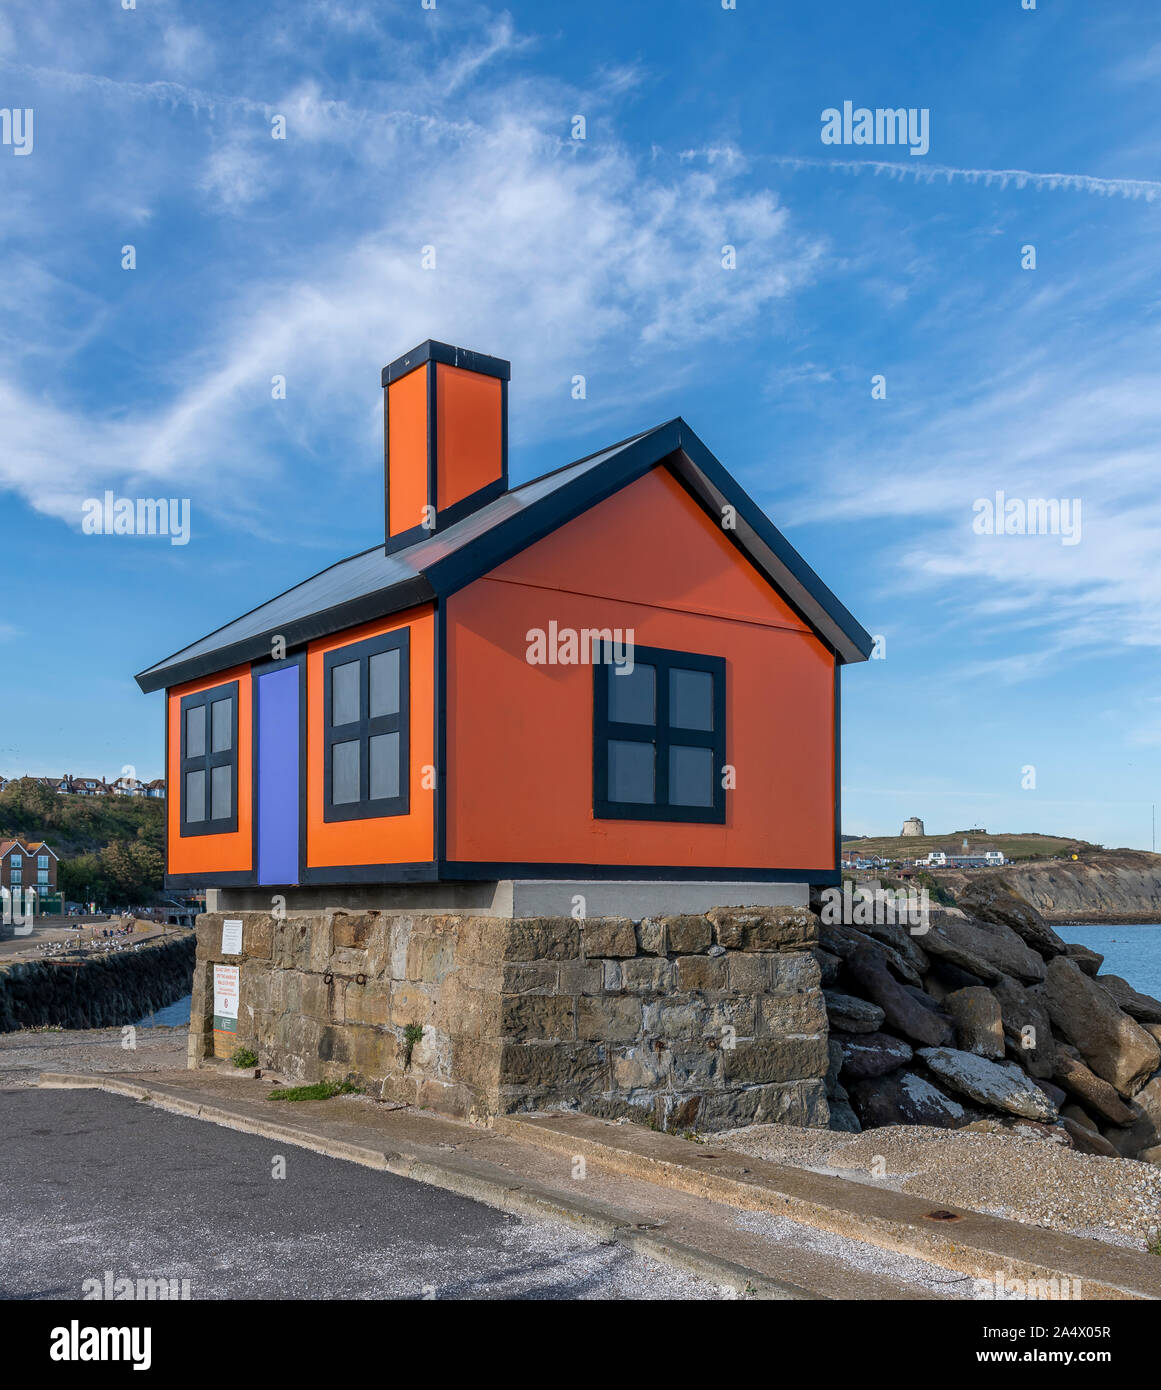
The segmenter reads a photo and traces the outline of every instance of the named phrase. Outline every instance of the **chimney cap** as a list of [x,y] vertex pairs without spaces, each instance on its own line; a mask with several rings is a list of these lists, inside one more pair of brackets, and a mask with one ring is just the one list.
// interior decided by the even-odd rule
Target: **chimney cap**
[[508,381],[511,375],[510,363],[503,359],[429,339],[396,359],[382,369],[381,383],[384,388],[429,361],[446,364]]

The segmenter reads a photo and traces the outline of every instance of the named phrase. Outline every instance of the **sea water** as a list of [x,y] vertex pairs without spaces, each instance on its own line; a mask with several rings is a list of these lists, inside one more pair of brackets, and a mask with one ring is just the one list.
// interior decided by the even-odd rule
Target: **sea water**
[[1137,991],[1161,999],[1161,923],[1130,925],[1057,925],[1054,929],[1067,942],[1080,944],[1100,953],[1105,957],[1100,973],[1119,975]]
[[187,995],[173,1003],[136,1021],[136,1026],[141,1027],[170,1026],[187,1026],[190,1021],[192,995]]

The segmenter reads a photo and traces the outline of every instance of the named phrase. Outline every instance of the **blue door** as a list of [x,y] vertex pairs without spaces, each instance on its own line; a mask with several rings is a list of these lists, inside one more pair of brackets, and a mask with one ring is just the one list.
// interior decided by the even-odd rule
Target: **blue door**
[[300,709],[300,666],[299,662],[258,675],[255,680],[256,718],[257,859],[258,881],[263,884],[286,885],[299,883]]

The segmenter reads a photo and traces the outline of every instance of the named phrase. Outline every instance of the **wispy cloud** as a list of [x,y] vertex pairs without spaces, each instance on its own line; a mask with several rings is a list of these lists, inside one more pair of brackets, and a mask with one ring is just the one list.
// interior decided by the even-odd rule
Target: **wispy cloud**
[[798,170],[813,170],[925,184],[958,183],[988,187],[1074,192],[1139,201],[1154,202],[1161,198],[1161,181],[1101,177],[1084,174],[1043,172],[1020,169],[999,169],[954,167],[913,159],[906,162],[869,159],[828,159],[764,153],[726,144],[681,151],[678,158],[685,162],[704,162],[709,165],[757,168],[767,164]]
[[[10,342],[0,406],[0,481],[38,510],[76,522],[81,499],[109,486],[145,492],[189,482],[201,506],[261,534],[270,503],[254,501],[253,478],[278,479],[287,447],[334,450],[360,468],[377,451],[377,366],[428,335],[493,349],[495,324],[504,324],[521,390],[520,430],[535,433],[539,407],[553,401],[554,431],[571,404],[577,431],[618,412],[632,389],[608,361],[614,340],[620,356],[652,361],[659,391],[689,368],[689,348],[776,318],[779,304],[812,279],[826,243],[802,233],[773,191],[736,188],[727,170],[657,171],[610,135],[591,145],[567,137],[567,92],[522,81],[471,90],[482,71],[525,46],[505,18],[469,35],[438,66],[438,85],[463,91],[462,117],[446,121],[428,107],[432,72],[415,72],[411,83],[334,97],[310,79],[264,101],[168,82],[138,82],[37,67],[58,101],[80,99],[121,135],[128,164],[135,144],[163,147],[171,121],[196,120],[198,162],[180,172],[188,214],[209,231],[229,222],[244,230],[246,252],[215,260],[204,283],[213,311],[180,353],[142,371],[137,405],[112,411],[76,390],[77,372],[50,386],[23,371]],[[76,349],[88,323],[99,322],[106,349],[132,330],[112,294],[79,310]],[[27,303],[21,354],[49,352],[61,336],[39,298]],[[133,200],[148,210],[170,192],[164,184],[149,185],[147,170]],[[269,223],[268,208],[292,202],[300,211],[300,226]],[[574,404],[568,386],[577,373],[590,380],[587,401]],[[270,139],[269,112],[287,116],[287,140]],[[274,374],[287,377],[287,403],[270,401]],[[722,246],[738,246],[738,270],[723,269]],[[143,101],[155,109],[147,124],[126,115]],[[435,270],[421,264],[423,247],[434,247]],[[626,73],[616,68],[610,80],[622,90]]]
[[931,184],[960,182],[988,187],[1079,192],[1105,197],[1117,197],[1137,201],[1153,202],[1161,198],[1161,182],[1121,178],[1105,178],[1085,174],[1041,172],[1018,169],[957,168],[912,160],[908,163],[873,160],[833,160],[802,158],[789,156],[762,156],[783,167],[830,170],[856,175],[869,173],[876,177]]

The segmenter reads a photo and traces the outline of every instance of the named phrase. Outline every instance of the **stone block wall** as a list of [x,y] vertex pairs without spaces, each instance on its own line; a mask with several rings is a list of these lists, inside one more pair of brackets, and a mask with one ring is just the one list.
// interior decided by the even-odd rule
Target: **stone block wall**
[[[200,916],[190,1041],[191,1066],[214,1054],[212,963],[241,966],[237,1044],[252,1046],[263,1064],[302,1081],[351,1079],[376,1096],[477,1118],[520,1110],[570,1108],[608,1117],[628,1116],[666,1128],[714,1130],[764,1121],[826,1127],[827,1024],[817,965],[811,954],[818,920],[806,909],[765,907],[648,919],[499,918],[330,909],[275,916],[252,911]],[[243,955],[220,954],[224,916],[243,919]],[[410,1050],[405,1034],[410,1024],[424,1030]]]

